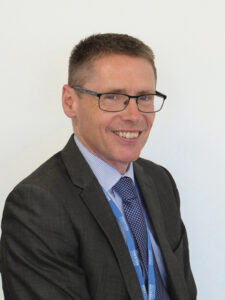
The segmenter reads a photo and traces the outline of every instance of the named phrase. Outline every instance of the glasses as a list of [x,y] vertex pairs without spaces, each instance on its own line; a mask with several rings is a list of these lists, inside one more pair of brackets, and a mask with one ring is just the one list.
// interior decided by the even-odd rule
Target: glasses
[[165,100],[167,96],[157,91],[155,93],[139,95],[137,96],[131,96],[126,94],[116,93],[96,93],[96,92],[85,89],[78,86],[72,86],[70,87],[82,93],[84,93],[98,97],[98,104],[100,109],[107,112],[119,112],[124,110],[128,105],[131,98],[137,99],[136,100],[137,106],[139,111],[145,113],[154,113],[160,111],[162,108]]

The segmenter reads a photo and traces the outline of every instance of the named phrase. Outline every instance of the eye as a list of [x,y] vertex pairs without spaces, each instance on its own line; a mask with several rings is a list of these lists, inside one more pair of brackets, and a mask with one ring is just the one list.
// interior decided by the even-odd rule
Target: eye
[[148,102],[154,101],[154,95],[148,94],[144,95],[141,95],[138,97],[139,101]]
[[109,93],[111,94],[104,94],[102,95],[102,99],[105,100],[117,101],[121,100],[121,96],[123,95],[117,94],[113,94]]

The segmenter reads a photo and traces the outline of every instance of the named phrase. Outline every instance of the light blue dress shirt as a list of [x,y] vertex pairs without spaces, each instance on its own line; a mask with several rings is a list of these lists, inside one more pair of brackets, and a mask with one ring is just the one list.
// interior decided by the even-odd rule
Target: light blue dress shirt
[[[127,176],[131,178],[134,183],[137,192],[140,200],[141,200],[140,195],[138,191],[137,185],[135,182],[133,168],[133,163],[131,162],[128,169],[126,173],[122,175],[114,168],[104,161],[90,152],[79,140],[75,135],[74,137],[75,143],[76,143],[80,151],[89,165],[91,169],[96,177],[99,183],[103,188],[110,196],[112,200],[117,206],[123,214],[122,200],[119,195],[112,190],[113,186],[117,183],[122,176]],[[166,286],[166,274],[164,265],[160,249],[155,240],[153,233],[152,227],[144,209],[145,215],[146,223],[150,231],[150,236],[153,250],[162,279],[165,286]],[[118,222],[122,235],[123,231]]]

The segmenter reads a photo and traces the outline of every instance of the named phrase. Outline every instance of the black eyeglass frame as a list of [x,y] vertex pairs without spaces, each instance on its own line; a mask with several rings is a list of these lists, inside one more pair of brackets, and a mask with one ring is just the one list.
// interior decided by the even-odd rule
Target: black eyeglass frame
[[[166,95],[161,93],[157,91],[154,92],[156,93],[141,94],[143,95],[133,96],[121,93],[115,92],[111,92],[99,93],[77,86],[69,86],[72,88],[82,93],[84,93],[98,97],[98,103],[99,109],[103,110],[101,111],[112,112],[120,112],[124,110],[125,110],[129,103],[131,98],[135,98],[138,110],[143,113],[154,113],[159,112],[162,108],[167,97]],[[119,110],[113,111],[106,110],[101,108],[100,103],[100,99],[102,95],[106,95],[108,94],[114,94],[123,95],[128,97],[128,100],[123,109]],[[140,109],[138,105],[138,101],[139,97],[142,97],[146,95],[158,96],[163,99],[162,105],[161,105],[160,109],[157,110],[153,112],[147,112],[140,110]]]

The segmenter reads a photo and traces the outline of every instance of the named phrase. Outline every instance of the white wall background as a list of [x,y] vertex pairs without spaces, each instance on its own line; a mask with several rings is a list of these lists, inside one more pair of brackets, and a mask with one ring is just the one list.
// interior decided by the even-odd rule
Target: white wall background
[[66,82],[68,58],[72,47],[82,38],[93,33],[116,32],[134,35],[150,45],[155,51],[158,70],[158,89],[168,95],[165,107],[158,115],[148,143],[143,152],[144,156],[163,165],[169,169],[175,178],[180,192],[182,204],[182,214],[189,236],[192,267],[198,288],[198,300],[208,299],[219,300],[225,299],[225,196],[224,181],[225,159],[224,123],[225,103],[225,2],[218,0],[176,0],[164,1],[138,0],[111,1],[97,0],[93,1],[57,0],[0,0],[0,147],[1,151],[0,162],[0,212],[2,212],[6,196],[15,185],[51,155],[63,147],[72,131],[70,122],[63,114],[61,107],[61,87]]

